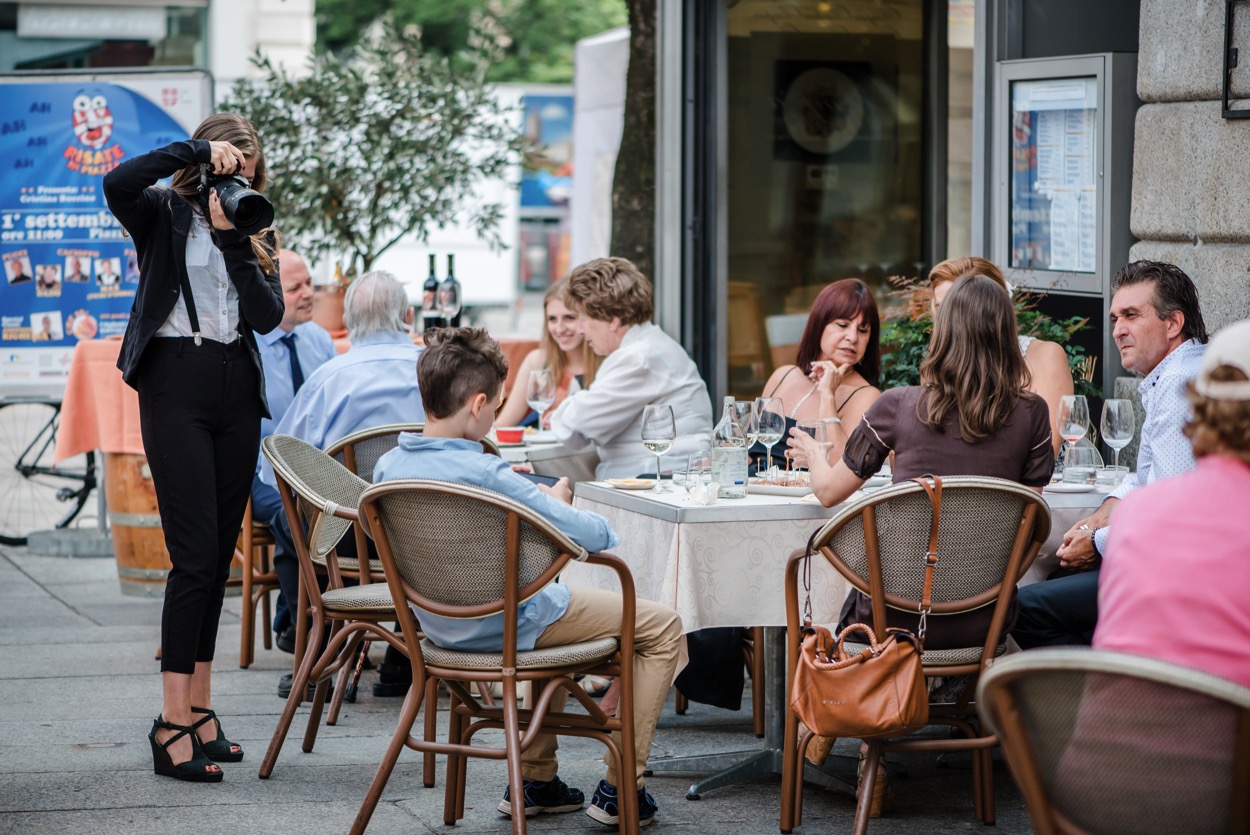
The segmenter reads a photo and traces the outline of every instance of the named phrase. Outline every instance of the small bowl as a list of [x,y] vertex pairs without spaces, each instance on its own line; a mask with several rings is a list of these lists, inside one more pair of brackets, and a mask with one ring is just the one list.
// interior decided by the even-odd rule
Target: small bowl
[[496,427],[495,432],[496,438],[499,443],[512,444],[517,444],[522,443],[525,431],[524,427],[514,426],[510,427]]

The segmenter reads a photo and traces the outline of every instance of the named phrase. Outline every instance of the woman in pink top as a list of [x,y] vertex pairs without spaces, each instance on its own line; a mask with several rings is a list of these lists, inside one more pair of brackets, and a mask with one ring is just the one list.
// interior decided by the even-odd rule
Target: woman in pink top
[[1122,502],[1111,529],[1098,591],[1099,617],[1093,640],[1094,647],[1152,657],[1209,673],[1250,687],[1250,572],[1246,563],[1250,548],[1250,526],[1246,522],[1247,497],[1250,493],[1250,323],[1250,319],[1224,328],[1208,345],[1197,380],[1189,385],[1194,415],[1185,430],[1198,462],[1194,470],[1138,490]]

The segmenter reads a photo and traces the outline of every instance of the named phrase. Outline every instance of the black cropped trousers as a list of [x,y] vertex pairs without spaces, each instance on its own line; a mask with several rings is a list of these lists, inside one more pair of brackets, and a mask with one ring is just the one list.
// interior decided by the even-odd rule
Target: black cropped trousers
[[189,338],[154,338],[145,349],[137,378],[142,436],[160,511],[162,527],[172,566],[167,582],[162,617],[162,671],[192,674],[196,662],[212,661],[226,584],[257,461],[261,411],[257,369],[242,338],[229,345],[205,339],[199,347]]

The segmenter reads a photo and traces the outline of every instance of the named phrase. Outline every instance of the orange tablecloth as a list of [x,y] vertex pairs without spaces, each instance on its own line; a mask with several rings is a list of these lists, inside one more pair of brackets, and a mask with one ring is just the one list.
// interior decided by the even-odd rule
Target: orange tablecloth
[[121,344],[119,339],[81,341],[75,349],[64,394],[54,459],[58,462],[82,453],[98,449],[105,452],[144,454],[141,436],[137,393],[123,382],[120,370],[116,366]]

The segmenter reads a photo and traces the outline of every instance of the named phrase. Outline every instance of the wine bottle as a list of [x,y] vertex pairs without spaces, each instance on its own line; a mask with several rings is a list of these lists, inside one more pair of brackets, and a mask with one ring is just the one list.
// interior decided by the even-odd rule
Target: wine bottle
[[448,318],[446,303],[444,307],[444,317],[447,321],[447,325],[451,327],[459,327],[461,323],[461,284],[456,278],[454,264],[454,253],[449,253],[447,257],[447,276],[444,280],[442,285],[445,293],[449,295],[454,294],[454,312]]
[[713,431],[713,472],[712,479],[719,484],[718,498],[743,498],[746,494],[748,459],[746,437],[734,413],[735,398],[727,395],[724,399],[723,415]]
[[423,285],[423,298],[422,305],[423,331],[443,326],[439,313],[437,298],[438,298],[439,282],[436,276],[436,254],[430,253],[428,257],[428,273]]

